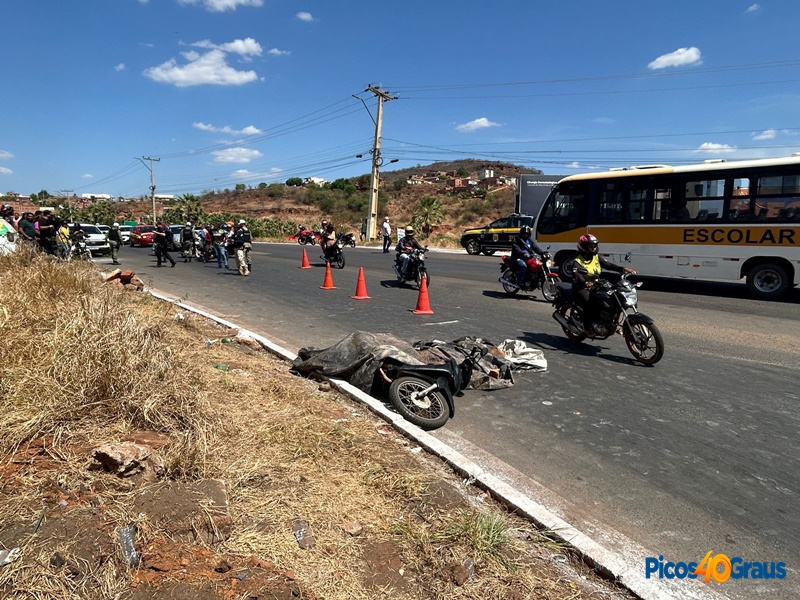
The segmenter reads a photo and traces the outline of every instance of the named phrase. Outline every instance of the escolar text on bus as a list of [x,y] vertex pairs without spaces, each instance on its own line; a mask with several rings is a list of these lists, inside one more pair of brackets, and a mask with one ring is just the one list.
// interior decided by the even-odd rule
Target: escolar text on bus
[[755,245],[798,245],[795,238],[797,230],[788,228],[687,228],[683,230],[683,243],[730,244]]

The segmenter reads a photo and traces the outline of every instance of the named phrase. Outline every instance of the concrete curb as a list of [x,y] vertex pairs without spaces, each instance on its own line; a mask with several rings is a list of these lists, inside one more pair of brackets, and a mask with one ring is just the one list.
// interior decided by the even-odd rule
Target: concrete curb
[[[491,494],[494,499],[503,504],[512,512],[531,521],[561,542],[570,545],[584,561],[604,576],[622,586],[643,600],[672,600],[678,598],[692,600],[721,600],[725,597],[702,584],[692,585],[689,581],[661,580],[649,580],[645,578],[643,565],[626,562],[619,554],[610,551],[539,503],[514,488],[440,440],[407,421],[400,415],[388,409],[384,402],[373,397],[343,380],[328,378],[330,385],[350,398],[367,406],[369,410],[389,423],[398,431],[443,461],[455,471]],[[291,362],[298,356],[265,337],[159,291],[145,288],[153,297],[166,301],[227,327],[237,330],[240,335],[253,339],[279,358]]]

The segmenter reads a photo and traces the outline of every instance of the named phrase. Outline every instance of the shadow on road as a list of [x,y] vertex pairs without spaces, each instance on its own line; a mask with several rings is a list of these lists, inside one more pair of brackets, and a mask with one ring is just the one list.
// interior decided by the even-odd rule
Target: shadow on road
[[[598,345],[598,342],[587,342],[575,343],[564,337],[551,335],[546,333],[530,332],[522,332],[520,339],[543,350],[555,350],[568,354],[595,357],[601,359],[625,365],[641,367],[650,367],[654,365],[645,365],[626,355],[617,354],[615,349]],[[624,342],[620,339],[622,343],[621,349],[625,349]],[[609,355],[609,351],[614,352]]]
[[487,297],[497,299],[503,299],[519,301],[521,300],[538,302],[543,303],[548,303],[545,299],[529,293],[521,293],[510,295],[502,291],[490,290],[485,290],[481,293]]
[[[694,280],[660,278],[636,275],[635,280],[644,282],[643,289],[654,292],[676,293],[703,296],[740,299],[753,299],[745,283],[731,282],[714,282]],[[800,288],[794,288],[771,302],[777,302],[800,303]]]

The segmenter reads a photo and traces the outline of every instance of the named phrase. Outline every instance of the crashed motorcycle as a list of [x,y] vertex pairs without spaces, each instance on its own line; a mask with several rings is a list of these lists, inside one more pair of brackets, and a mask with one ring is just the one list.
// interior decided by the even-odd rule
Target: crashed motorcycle
[[570,284],[559,284],[553,304],[555,310],[552,316],[561,326],[566,336],[574,342],[580,342],[586,339],[603,340],[618,332],[624,337],[627,347],[636,360],[647,365],[654,365],[664,356],[664,341],[652,318],[638,311],[638,289],[643,283],[632,284],[628,279],[627,274],[622,274],[618,282],[612,283],[605,279],[597,279],[591,289],[594,317],[591,323],[585,323],[582,310],[576,302]]
[[427,247],[419,249],[414,249],[411,253],[408,260],[406,273],[402,271],[402,264],[399,253],[397,254],[393,268],[399,283],[403,284],[407,281],[414,281],[419,288],[424,277],[426,282],[426,286],[430,286],[430,279],[425,262],[425,255],[428,251]]
[[77,238],[72,241],[67,256],[67,260],[83,260],[92,261],[92,255],[84,238]]
[[527,269],[524,281],[519,282],[518,265],[510,256],[503,256],[500,266],[502,274],[499,280],[507,294],[514,295],[520,291],[529,292],[540,289],[545,300],[551,302],[555,299],[559,281],[559,275],[551,271],[552,262],[548,253],[543,261],[534,256],[526,261]]
[[385,384],[389,384],[389,399],[394,408],[408,421],[427,431],[439,428],[455,415],[454,396],[460,396],[470,383],[474,366],[484,353],[477,347],[460,363],[452,356],[447,363],[435,365],[417,365],[397,362],[390,359],[386,359],[378,371]]

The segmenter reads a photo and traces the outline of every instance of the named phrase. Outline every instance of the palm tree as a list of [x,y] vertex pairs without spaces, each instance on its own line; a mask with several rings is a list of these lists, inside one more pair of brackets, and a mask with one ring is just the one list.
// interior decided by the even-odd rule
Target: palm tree
[[411,221],[412,225],[422,230],[425,238],[429,237],[432,227],[441,224],[445,219],[441,203],[438,199],[426,195],[419,200],[414,210]]

